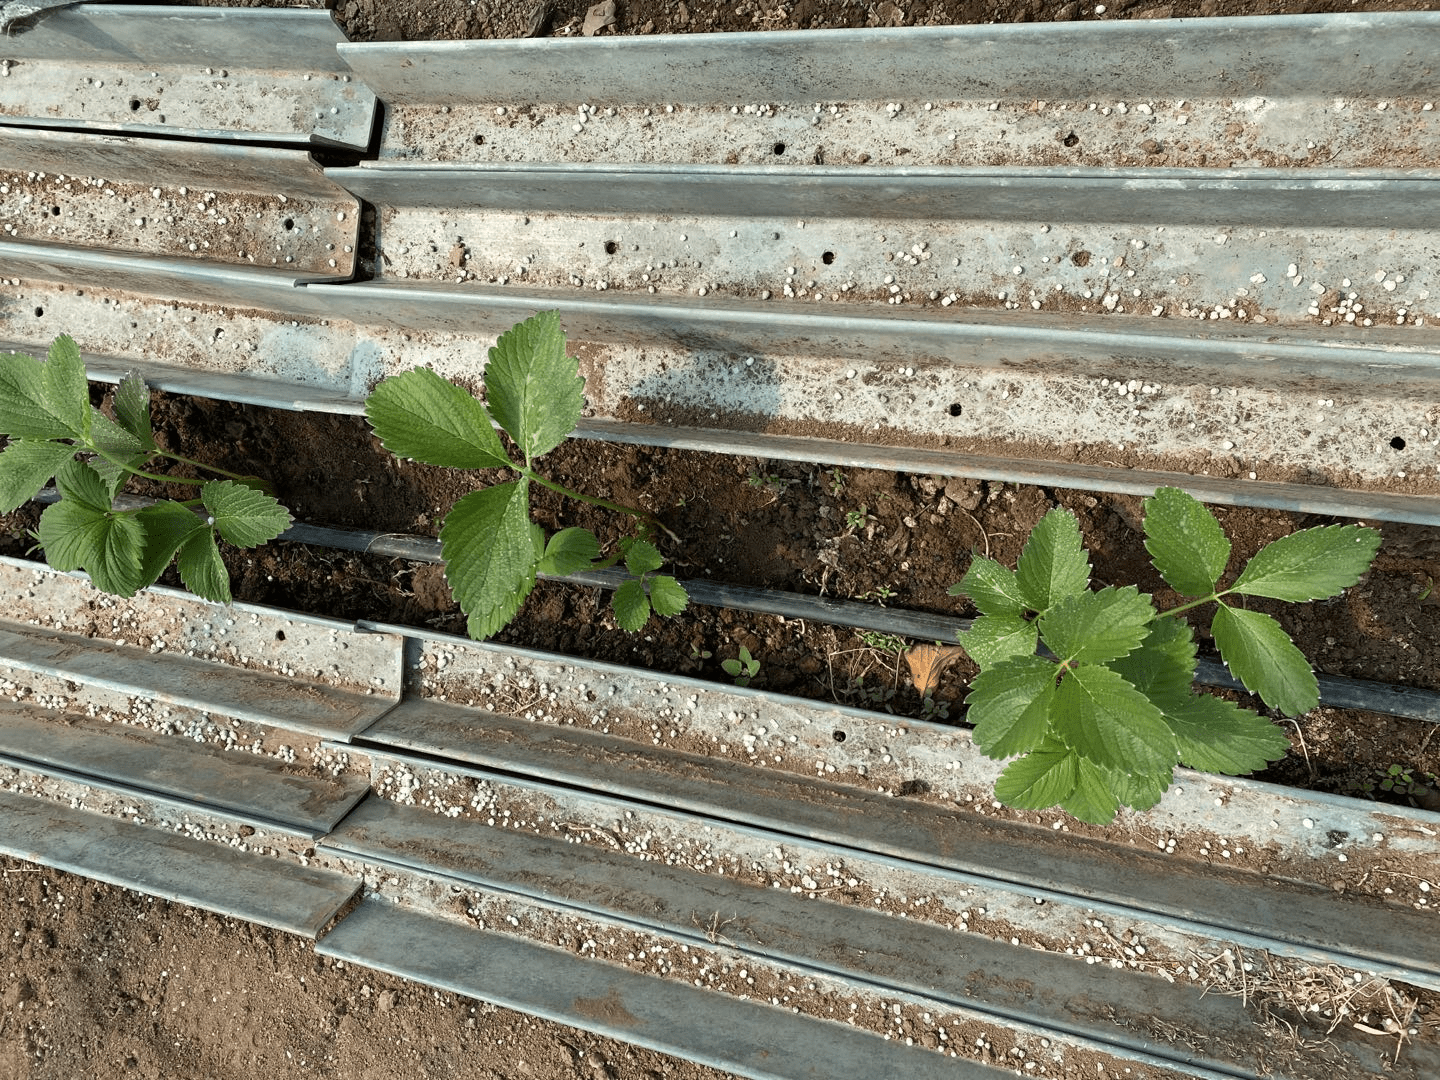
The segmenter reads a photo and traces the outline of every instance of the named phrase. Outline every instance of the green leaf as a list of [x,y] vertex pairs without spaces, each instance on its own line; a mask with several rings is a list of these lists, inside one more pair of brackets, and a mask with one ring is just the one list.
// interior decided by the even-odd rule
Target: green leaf
[[642,540],[626,538],[620,544],[627,570],[637,577],[642,577],[645,573],[657,570],[663,563],[663,559],[658,550],[653,544]]
[[102,457],[96,457],[89,461],[90,465],[103,480],[107,495],[112,502],[131,474],[129,470],[141,467],[147,458],[145,454],[122,455],[115,463]]
[[599,543],[594,534],[584,528],[567,528],[556,533],[551,537],[536,568],[537,573],[563,577],[590,568],[600,555]]
[[501,335],[489,353],[490,360],[484,372],[487,399],[493,416],[520,448],[527,465],[562,443],[579,421],[583,405],[583,380],[578,374],[578,361],[566,355],[566,345],[556,310],[537,314]]
[[1040,745],[1049,725],[1056,690],[1055,681],[1057,666],[1049,661],[1032,655],[1007,660],[981,672],[972,683],[966,699],[967,719],[974,727],[973,737],[977,746],[989,757],[999,759],[1030,751]]
[[1318,682],[1308,662],[1277,621],[1265,614],[1234,608],[1220,603],[1212,622],[1211,632],[1225,662],[1234,675],[1252,692],[1260,696],[1268,707],[1296,716],[1315,708],[1319,701]]
[[1351,525],[1331,525],[1303,530],[1270,543],[1252,558],[1231,588],[1232,592],[1296,602],[1328,598],[1355,584],[1371,565],[1381,542],[1381,534],[1375,529]]
[[1184,703],[1164,709],[1165,719],[1176,737],[1181,762],[1194,768],[1231,775],[1240,775],[1264,769],[1272,761],[1284,757],[1289,748],[1289,742],[1284,732],[1272,722],[1251,711],[1206,694],[1193,694]]
[[1167,583],[1180,594],[1192,597],[1211,595],[1229,560],[1231,545],[1217,521],[1202,504],[1180,488],[1160,488],[1154,496],[1144,500],[1145,547],[1151,556],[1153,564]]
[[55,474],[56,486],[63,498],[83,505],[98,513],[108,513],[112,508],[112,501],[106,489],[104,479],[89,465],[75,460],[61,466]]
[[365,414],[375,434],[393,455],[439,466],[472,469],[498,467],[515,468],[506,455],[484,406],[465,390],[441,378],[433,370],[417,368],[381,382],[366,400]]
[[213,524],[222,538],[238,547],[249,548],[264,544],[278,536],[290,526],[292,519],[288,511],[273,497],[247,485],[228,480],[206,482],[199,491],[202,503],[213,519]]
[[[141,555],[141,575],[145,585],[153,584],[163,572],[182,545],[199,533],[210,531],[204,520],[187,508],[174,501],[164,501],[140,510],[135,516],[142,526],[144,534],[144,543]],[[191,585],[192,591],[200,592]]]
[[529,520],[528,481],[521,479],[469,493],[452,506],[440,533],[447,578],[457,601],[469,617],[470,635],[479,639],[491,636],[513,617],[534,584],[534,544]]
[[1110,790],[1121,804],[1142,811],[1149,809],[1158,803],[1173,779],[1173,769],[1158,773],[1140,773],[1105,770],[1104,775]]
[[150,391],[142,377],[137,372],[129,372],[122,379],[115,391],[113,401],[117,422],[141,443],[144,449],[151,450],[157,448],[153,437],[150,414]]
[[632,633],[641,629],[650,617],[650,603],[641,581],[637,578],[625,581],[613,594],[612,605],[618,625],[623,629]]
[[1058,804],[1074,792],[1078,781],[1079,756],[1063,745],[1047,739],[1039,748],[1010,763],[996,780],[995,795],[1006,805],[1020,809],[1045,809]]
[[1192,628],[1179,618],[1160,617],[1154,620],[1139,647],[1128,655],[1108,662],[1106,666],[1119,674],[1163,710],[1170,701],[1182,701],[1190,696],[1196,669],[1196,650]]
[[0,354],[0,433],[15,438],[72,438],[82,440],[86,437],[90,408],[85,370],[78,348],[70,337],[61,334],[52,345],[46,362],[20,353]]
[[657,575],[649,579],[649,595],[651,604],[655,612],[662,617],[672,617],[685,610],[689,602],[688,593],[673,576],[665,575]]
[[971,562],[961,582],[950,587],[949,594],[968,596],[981,613],[988,616],[1020,615],[1029,607],[1016,578],[1016,573],[994,560],[976,556]]
[[129,470],[139,468],[148,456],[145,444],[123,427],[98,410],[92,408],[90,416],[90,444],[110,457],[97,456],[90,463],[105,482],[108,495],[112,501],[130,475]]
[[1108,774],[1083,757],[1079,757],[1076,767],[1076,785],[1070,795],[1060,800],[1060,806],[1067,812],[1078,819],[1093,824],[1108,824],[1113,821],[1117,808],[1117,797],[1111,790]]
[[1089,565],[1087,555],[1082,545],[1077,519],[1073,513],[1058,507],[1050,510],[1032,532],[1018,561],[1016,580],[1027,607],[1037,612],[1044,612],[1055,603],[1083,592],[1089,585]]
[[1052,730],[1063,743],[1100,766],[1123,771],[1158,772],[1175,765],[1177,754],[1174,739],[1158,708],[1121,676],[1107,667],[1084,665],[1072,669],[1060,683],[1052,712]]
[[1025,618],[1019,614],[1002,614],[998,615],[983,615],[974,621],[970,629],[957,634],[957,640],[971,658],[984,670],[1005,660],[1034,654],[1038,641],[1038,631],[1034,621]]
[[203,527],[200,532],[193,535],[181,545],[178,553],[177,568],[182,580],[188,589],[205,599],[220,603],[229,604],[232,600],[229,577],[211,529]]
[[1038,618],[1039,636],[1056,656],[1070,663],[1105,663],[1122,657],[1133,651],[1147,635],[1149,624],[1157,615],[1148,595],[1140,594],[1134,585],[1121,588],[1108,587],[1096,592],[1085,592],[1060,600]]
[[[143,586],[140,555],[144,539],[143,528],[133,515],[112,512],[76,498],[67,498],[46,508],[41,517],[37,536],[51,566],[63,571],[82,569],[89,573],[94,584],[103,591],[126,597],[131,596]],[[86,468],[98,487],[99,478]]]
[[11,442],[0,454],[0,514],[9,513],[36,495],[64,464],[73,458],[75,449],[71,444],[30,439],[18,439]]

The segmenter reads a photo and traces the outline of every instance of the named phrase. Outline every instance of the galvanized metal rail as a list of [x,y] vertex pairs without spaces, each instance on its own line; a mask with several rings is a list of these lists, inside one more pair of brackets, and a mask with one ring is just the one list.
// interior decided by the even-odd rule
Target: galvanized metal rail
[[[1237,1000],[1212,993],[1243,965],[1343,965],[1421,986],[1440,987],[1428,882],[1440,880],[1440,816],[1187,772],[1156,809],[1100,830],[991,803],[994,769],[956,728],[383,625],[340,623],[242,604],[226,610],[165,589],[123,601],[94,592],[81,577],[4,559],[0,590],[14,625],[0,641],[0,684],[13,702],[0,717],[0,793],[6,823],[0,850],[317,937],[319,951],[757,1076],[992,1075],[998,1066],[1038,1075],[1130,1068],[1157,1077],[1310,1076],[1303,1053],[1276,1064],[1273,1035],[1255,1026]],[[1348,1076],[1381,1075],[1388,1046],[1343,1022],[1330,1038]],[[350,692],[375,703],[364,725],[340,719],[323,739],[301,703]],[[1440,1065],[1440,1049],[1429,1036],[1408,1037],[1393,1075],[1421,1077]],[[302,683],[291,701],[259,704],[275,672]],[[58,636],[65,648],[48,660],[13,643]],[[256,689],[207,702],[204,688],[229,683]],[[370,897],[357,908],[347,901],[362,880]],[[167,683],[169,670],[187,673],[183,689]]]

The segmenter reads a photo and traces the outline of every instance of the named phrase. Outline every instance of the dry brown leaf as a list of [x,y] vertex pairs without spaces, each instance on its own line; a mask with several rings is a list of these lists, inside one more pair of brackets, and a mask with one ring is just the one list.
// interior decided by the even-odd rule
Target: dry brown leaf
[[923,699],[931,693],[945,667],[964,652],[960,646],[943,646],[920,644],[912,647],[904,654],[912,675],[912,683]]
[[587,36],[594,36],[602,27],[616,25],[616,5],[615,0],[605,0],[588,9],[582,28],[582,35]]

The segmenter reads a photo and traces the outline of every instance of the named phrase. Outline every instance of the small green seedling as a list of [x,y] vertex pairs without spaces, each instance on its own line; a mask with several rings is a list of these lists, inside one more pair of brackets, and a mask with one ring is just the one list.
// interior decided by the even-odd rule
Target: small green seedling
[[863,505],[858,509],[846,512],[846,527],[851,531],[858,531],[864,528],[871,519],[867,506]]
[[727,659],[722,662],[722,669],[733,678],[735,685],[740,686],[748,686],[752,679],[758,674],[761,665],[758,659],[753,658],[746,647],[741,646],[739,652],[739,659]]
[[906,640],[898,635],[875,631],[859,630],[857,636],[866,647],[881,652],[885,652],[900,655],[904,653],[908,646]]
[[898,593],[888,585],[882,585],[857,595],[856,599],[864,601],[875,600],[883,606],[883,602],[894,598]]
[[[257,480],[159,449],[151,432],[149,388],[137,374],[128,374],[115,390],[113,419],[91,406],[85,368],[77,344],[64,334],[53,342],[44,361],[19,353],[0,353],[0,432],[10,441],[0,456],[0,513],[8,513],[33,497],[53,478],[61,498],[43,511],[35,537],[51,566],[60,571],[85,570],[99,589],[125,598],[154,583],[174,559],[184,585],[203,598],[226,604],[231,600],[230,582],[215,537],[244,548],[258,547],[281,534],[292,523],[290,514]],[[115,499],[130,476],[199,488],[197,498],[185,501],[165,500],[139,509],[115,510]],[[190,465],[228,479],[206,480],[158,474],[149,470],[159,458]]]
[[697,661],[707,660],[713,657],[713,652],[709,650],[703,649],[698,645],[692,644],[690,658]]
[[836,467],[829,470],[826,474],[828,478],[828,484],[831,495],[837,497],[841,495],[845,489],[846,483],[845,476],[840,468]]
[[[665,561],[652,540],[666,530],[651,513],[571,490],[541,475],[533,463],[560,445],[579,423],[583,406],[583,381],[576,358],[568,356],[557,312],[543,312],[505,331],[490,352],[484,375],[487,404],[428,369],[419,367],[381,382],[366,401],[365,413],[377,438],[396,456],[429,464],[464,469],[505,468],[519,474],[519,478],[464,495],[447,513],[440,535],[447,580],[475,639],[491,637],[517,614],[540,574],[559,576],[623,564],[631,577],[614,592],[612,606],[618,626],[633,633],[643,627],[652,613],[671,617],[686,608],[689,596],[674,577],[656,573]],[[529,489],[532,482],[573,499],[630,516],[638,523],[637,535],[621,539],[614,554],[603,558],[597,536],[583,528],[564,528],[548,538],[529,515]],[[513,461],[502,445],[495,424],[510,436],[522,460]]]
[[1163,488],[1144,502],[1145,545],[1161,577],[1181,596],[1197,598],[1162,613],[1133,586],[1090,590],[1090,567],[1074,514],[1053,508],[1031,533],[1014,572],[991,559],[976,557],[952,594],[967,595],[982,614],[958,640],[981,669],[965,699],[977,746],[992,759],[1015,758],[996,780],[995,795],[1010,807],[1039,810],[1058,805],[1082,821],[1108,824],[1121,804],[1143,810],[1155,805],[1171,782],[1176,763],[1235,776],[1263,768],[1286,753],[1289,741],[1277,726],[1253,712],[1192,689],[1197,664],[1194,630],[1178,615],[1214,602],[1211,633],[1230,671],[1270,708],[1295,716],[1318,705],[1318,682],[1308,662],[1274,618],[1234,605],[1235,598],[1252,596],[1299,602],[1328,598],[1355,584],[1371,565],[1382,538],[1374,528],[1334,525],[1308,529],[1277,540],[1260,551],[1227,588],[1217,588],[1232,549],[1216,519],[1195,499],[1179,489]]

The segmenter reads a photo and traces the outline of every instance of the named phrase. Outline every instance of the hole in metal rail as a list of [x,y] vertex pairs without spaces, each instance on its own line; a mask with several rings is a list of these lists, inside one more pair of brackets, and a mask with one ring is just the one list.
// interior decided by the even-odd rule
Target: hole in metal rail
[[56,205],[49,206],[49,211],[52,216],[58,216],[62,213],[60,207]]
[[835,253],[832,251],[826,251],[822,255],[821,260],[826,266],[834,263],[835,259]]
[[286,217],[282,223],[284,229],[287,231],[293,230],[295,226],[294,219]]
[[1402,450],[1406,447],[1406,442],[1404,438],[1397,435],[1390,440],[1390,444],[1393,449]]
[[139,98],[130,98],[128,104],[130,111],[138,111],[141,104]]
[[275,640],[280,641],[286,641],[286,636],[284,630],[277,630],[275,636]]
[[846,742],[847,734],[845,731],[836,729],[832,736],[835,742],[840,743]]
[[604,249],[606,254],[613,255],[618,252],[618,243],[613,240],[607,240],[604,244]]
[[777,141],[772,148],[774,154],[778,156],[783,154],[786,149],[786,144],[782,141]]
[[1059,138],[1063,145],[1067,147],[1075,147],[1080,141],[1079,137],[1072,131]]
[[948,412],[951,417],[961,417],[963,410],[961,403],[951,403],[948,408]]
[[474,145],[484,145],[486,140],[484,134],[476,134],[473,138]]
[[44,313],[43,307],[38,306],[34,308],[34,315],[37,317],[43,317]]

